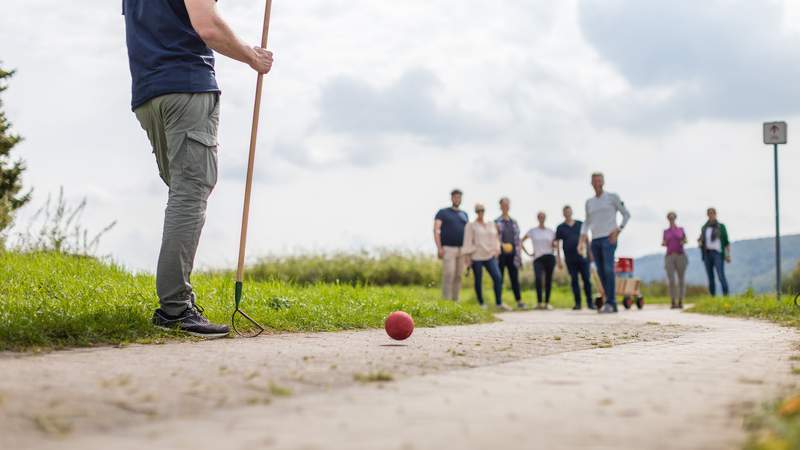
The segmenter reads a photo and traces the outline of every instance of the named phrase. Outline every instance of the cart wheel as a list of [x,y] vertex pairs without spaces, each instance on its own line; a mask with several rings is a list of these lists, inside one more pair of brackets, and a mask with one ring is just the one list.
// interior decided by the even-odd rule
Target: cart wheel
[[641,310],[644,306],[644,297],[640,296],[636,299],[636,304],[637,308]]
[[624,306],[626,310],[631,308],[633,301],[631,297],[627,296],[626,295],[623,299],[623,306]]
[[604,304],[603,297],[596,297],[595,300],[595,306],[598,312],[599,312],[603,305]]

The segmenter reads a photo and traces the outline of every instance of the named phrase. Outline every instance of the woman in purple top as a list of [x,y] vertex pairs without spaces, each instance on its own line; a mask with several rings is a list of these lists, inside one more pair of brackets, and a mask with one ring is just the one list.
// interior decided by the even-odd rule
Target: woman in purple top
[[662,246],[666,247],[665,266],[673,309],[682,309],[686,291],[685,275],[688,264],[688,258],[683,247],[687,242],[686,234],[683,228],[676,225],[677,214],[674,212],[668,212],[667,219],[669,222],[669,226],[663,233]]

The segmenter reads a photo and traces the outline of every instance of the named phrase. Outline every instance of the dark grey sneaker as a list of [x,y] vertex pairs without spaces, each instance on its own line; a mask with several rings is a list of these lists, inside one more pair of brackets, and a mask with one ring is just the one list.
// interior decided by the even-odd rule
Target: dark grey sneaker
[[210,339],[220,338],[228,335],[230,331],[228,325],[220,325],[211,323],[203,316],[201,311],[194,305],[188,308],[180,316],[172,316],[167,314],[160,309],[155,310],[152,320],[153,324],[159,328],[170,330],[176,329],[194,336]]
[[598,312],[602,314],[617,313],[617,309],[614,305],[607,303],[606,303]]

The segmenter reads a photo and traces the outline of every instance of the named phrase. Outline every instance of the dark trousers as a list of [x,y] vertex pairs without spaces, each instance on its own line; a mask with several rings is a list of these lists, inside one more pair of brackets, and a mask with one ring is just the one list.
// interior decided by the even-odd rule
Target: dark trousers
[[509,276],[513,293],[517,302],[521,302],[521,293],[519,281],[519,272],[518,268],[515,264],[515,257],[516,253],[515,250],[510,253],[504,253],[499,256],[499,267],[501,280],[504,279],[506,267],[508,270]]
[[543,299],[543,288],[544,290],[544,300],[547,304],[550,302],[553,274],[556,263],[556,259],[554,255],[545,255],[535,259],[533,263],[537,296],[537,303],[542,303]]
[[571,279],[571,286],[573,293],[576,308],[581,306],[581,292],[579,280],[579,276],[582,278],[586,301],[588,307],[593,307],[591,282],[590,265],[586,259],[578,255],[566,259],[566,266]]
[[724,296],[729,296],[729,288],[725,273],[725,262],[721,253],[715,250],[705,251],[704,257],[704,261],[709,282],[709,292],[711,296],[716,296],[715,270],[718,276]]
[[616,244],[611,244],[606,236],[605,238],[592,239],[591,248],[599,278],[605,292],[605,302],[616,307],[615,286],[615,258]]
[[498,263],[496,258],[484,261],[472,261],[472,267],[476,294],[479,304],[484,304],[482,289],[482,269],[485,267],[492,279],[496,303],[498,305],[502,304],[502,278],[500,272]]

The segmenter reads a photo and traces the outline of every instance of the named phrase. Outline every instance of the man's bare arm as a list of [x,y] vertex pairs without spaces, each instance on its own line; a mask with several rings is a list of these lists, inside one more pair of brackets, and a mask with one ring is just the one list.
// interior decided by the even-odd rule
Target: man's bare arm
[[441,232],[442,220],[436,219],[434,222],[434,237],[435,243],[437,247],[437,253],[439,258],[442,258],[444,256],[444,252],[443,247],[441,243]]
[[219,53],[231,58],[247,64],[260,73],[265,74],[270,71],[273,61],[272,53],[259,47],[252,47],[246,44],[240,39],[236,35],[222,17],[218,14],[215,0],[184,0],[193,27],[200,37],[210,48]]

